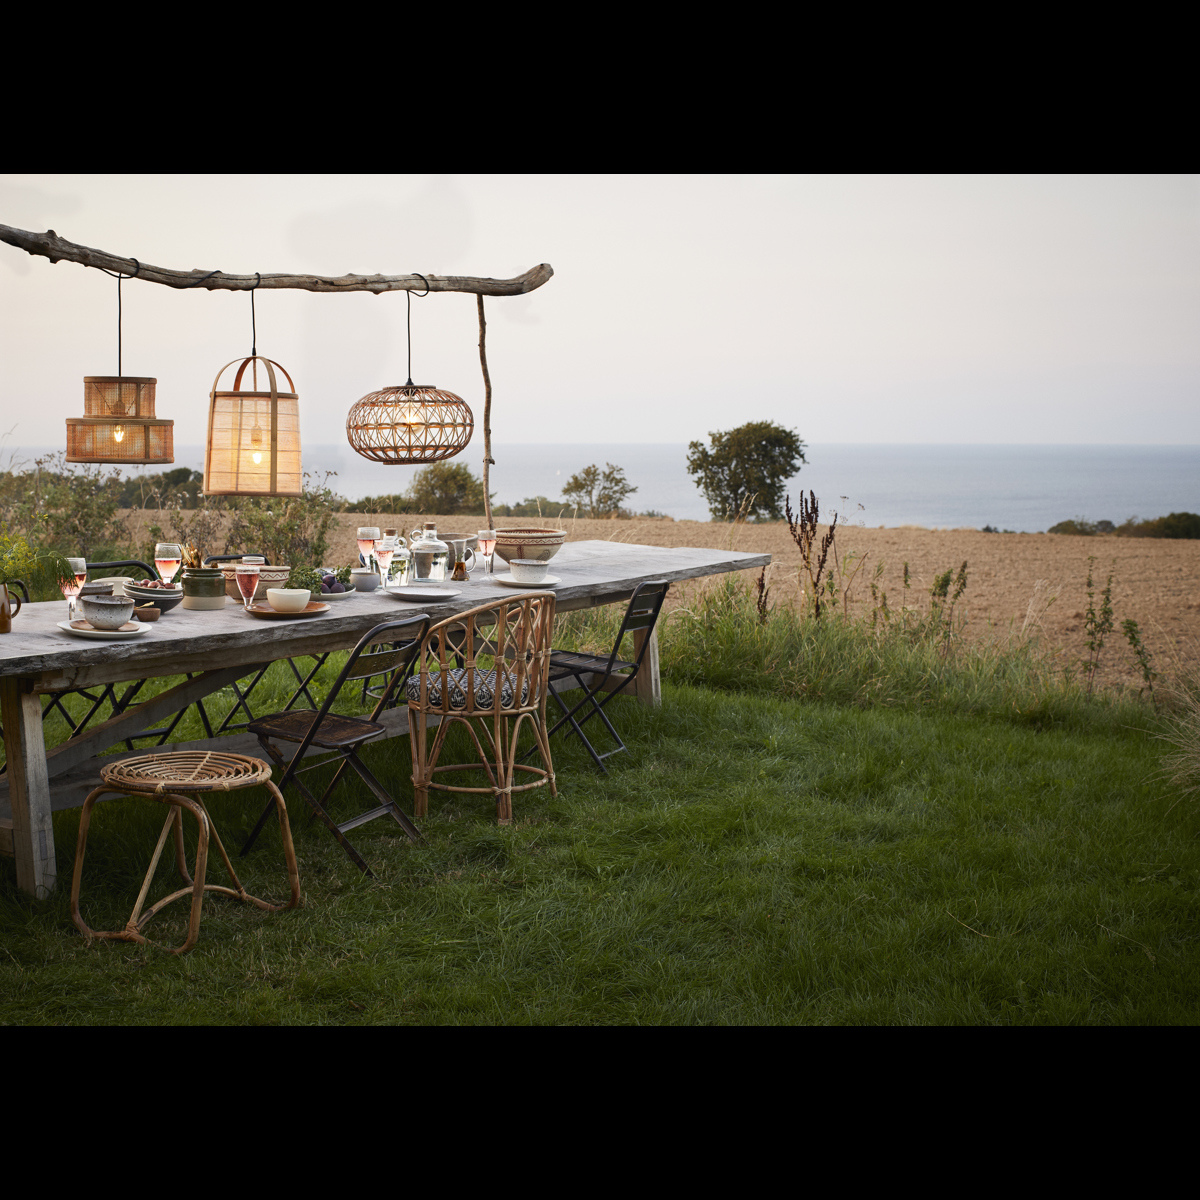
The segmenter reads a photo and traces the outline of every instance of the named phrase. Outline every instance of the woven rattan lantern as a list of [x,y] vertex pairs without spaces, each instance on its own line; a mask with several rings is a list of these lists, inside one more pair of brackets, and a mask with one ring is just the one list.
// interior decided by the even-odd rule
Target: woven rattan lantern
[[[205,495],[300,496],[302,487],[298,398],[290,374],[279,364],[255,354],[242,360],[230,391],[216,390],[222,374],[238,360],[229,363],[218,373],[211,392],[204,484]],[[271,390],[241,391],[241,384],[247,367],[253,365],[253,387],[257,389],[257,362],[264,363]],[[291,392],[279,392],[275,372],[276,366],[286,376]]]
[[465,401],[453,393],[425,385],[415,385],[409,382],[404,385],[389,387],[368,394],[353,405],[348,415],[346,427],[348,440],[357,453],[374,461],[398,465],[430,463],[450,458],[461,452],[470,442],[474,426],[473,415]]
[[75,463],[168,464],[173,462],[173,421],[155,417],[156,379],[147,377],[95,377],[84,377],[84,417],[66,419],[67,433],[66,461]]

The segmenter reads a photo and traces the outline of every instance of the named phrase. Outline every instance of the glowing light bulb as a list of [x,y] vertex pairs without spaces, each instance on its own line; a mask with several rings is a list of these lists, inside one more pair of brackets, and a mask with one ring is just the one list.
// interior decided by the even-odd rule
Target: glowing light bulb
[[113,434],[114,438],[117,443],[121,443],[125,435],[125,431],[123,425],[117,425],[114,429]]
[[252,460],[256,465],[260,465],[262,461],[262,454],[259,450],[252,453]]
[[263,432],[256,419],[256,423],[251,432],[250,440],[251,446],[255,448],[251,456],[253,462],[257,465],[261,465],[263,456],[261,450],[263,442]]

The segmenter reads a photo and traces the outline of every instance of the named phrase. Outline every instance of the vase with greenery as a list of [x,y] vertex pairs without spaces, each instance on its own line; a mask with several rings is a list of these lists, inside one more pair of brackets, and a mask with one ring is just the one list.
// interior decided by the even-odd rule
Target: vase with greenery
[[11,535],[6,527],[0,527],[0,634],[11,632],[11,595],[14,588],[18,595],[23,591],[57,589],[61,583],[74,580],[74,574],[65,557],[53,551],[35,549],[24,536]]

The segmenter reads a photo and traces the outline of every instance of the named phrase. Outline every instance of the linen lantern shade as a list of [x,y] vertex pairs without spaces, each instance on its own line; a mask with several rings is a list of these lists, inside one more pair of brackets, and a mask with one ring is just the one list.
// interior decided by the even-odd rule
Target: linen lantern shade
[[169,464],[173,462],[173,421],[157,418],[155,414],[156,379],[150,377],[84,377],[84,418],[66,418],[67,436],[66,461],[80,463],[151,464]]
[[470,441],[474,426],[472,411],[463,399],[455,394],[426,385],[409,384],[389,387],[368,394],[354,404],[348,413],[346,427],[348,440],[357,453],[371,460],[391,464],[426,464],[450,458],[461,452]]
[[[253,354],[241,361],[230,392],[217,390],[222,374],[238,360],[233,360],[219,371],[210,394],[210,407],[203,491],[207,495],[300,496],[302,485],[298,398],[291,376],[279,363]],[[257,364],[264,364],[270,391],[240,390],[247,367],[253,365],[254,385],[257,389]],[[290,391],[279,392],[275,367],[286,376]]]

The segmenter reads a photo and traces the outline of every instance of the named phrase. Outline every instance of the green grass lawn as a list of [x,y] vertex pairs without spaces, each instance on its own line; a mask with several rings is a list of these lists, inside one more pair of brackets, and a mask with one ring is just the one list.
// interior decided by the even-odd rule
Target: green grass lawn
[[[559,798],[544,789],[514,797],[515,824],[498,829],[487,797],[432,796],[425,844],[414,848],[392,823],[379,820],[350,834],[379,876],[363,878],[295,796],[289,795],[304,895],[302,909],[273,915],[221,899],[207,900],[199,945],[182,959],[136,944],[85,944],[69,920],[68,892],[78,812],[59,813],[54,824],[63,884],[51,899],[35,903],[16,890],[14,861],[0,858],[0,1020],[9,1023],[1131,1023],[1184,1023],[1200,1016],[1200,952],[1197,948],[1200,810],[1176,798],[1157,776],[1162,744],[1125,717],[1031,722],[1009,714],[798,699],[667,683],[659,712],[621,698],[612,705],[631,748],[601,777],[580,748],[554,739]],[[85,877],[84,911],[94,928],[122,927],[162,820],[161,808],[119,799],[95,809]],[[246,886],[261,896],[285,894],[278,835],[272,831],[244,861]],[[244,791],[209,805],[228,845],[240,846],[264,799]],[[367,762],[410,804],[408,744],[402,738],[365,751]],[[180,942],[185,908],[177,903],[150,926],[150,936]],[[368,806],[364,789],[350,788],[335,811],[343,817]]]

